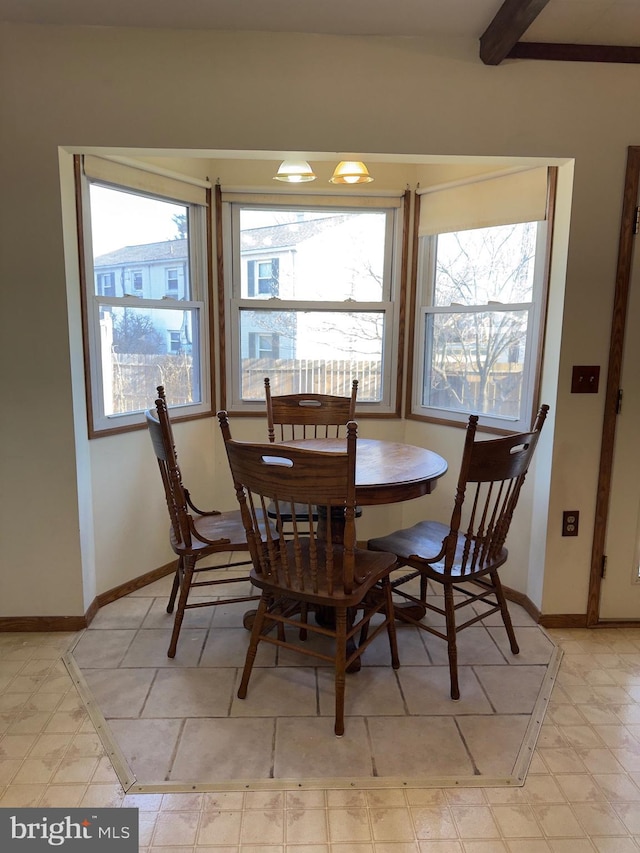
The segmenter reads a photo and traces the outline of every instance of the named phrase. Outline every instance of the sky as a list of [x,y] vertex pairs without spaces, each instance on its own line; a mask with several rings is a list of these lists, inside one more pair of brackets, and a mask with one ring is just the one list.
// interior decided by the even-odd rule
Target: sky
[[163,241],[176,238],[178,234],[176,226],[172,218],[176,214],[183,214],[187,211],[184,205],[161,201],[91,184],[91,209],[93,252],[96,257],[123,247]]

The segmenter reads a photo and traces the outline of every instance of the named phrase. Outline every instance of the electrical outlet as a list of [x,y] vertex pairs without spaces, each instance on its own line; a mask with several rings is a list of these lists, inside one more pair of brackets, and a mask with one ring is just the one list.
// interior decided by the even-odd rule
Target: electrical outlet
[[579,513],[578,511],[564,511],[562,521],[562,536],[578,536]]

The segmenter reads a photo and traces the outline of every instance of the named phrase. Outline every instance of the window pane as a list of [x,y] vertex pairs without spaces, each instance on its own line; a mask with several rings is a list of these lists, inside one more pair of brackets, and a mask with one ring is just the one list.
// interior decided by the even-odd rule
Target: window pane
[[117,307],[101,304],[99,308],[100,318],[100,343],[104,396],[104,407],[106,416],[146,410],[156,395],[157,385],[164,385],[169,406],[201,401],[197,352],[198,308],[184,310],[153,308]]
[[189,267],[188,224],[188,210],[186,206],[97,185],[90,184],[92,237],[95,281],[95,293],[100,296],[120,297],[130,295],[153,299],[168,297],[179,299],[191,299]]
[[427,316],[425,363],[422,405],[453,410],[517,419],[521,414],[524,360],[529,310],[452,313],[431,314]]
[[387,213],[376,211],[357,212],[343,211],[338,213],[315,210],[266,210],[242,208],[240,212],[241,275],[241,298],[264,298],[276,297],[286,300],[342,301],[349,298],[358,301],[377,301],[382,300]]
[[358,400],[372,402],[382,400],[382,363],[384,320],[384,312],[345,312],[252,310],[240,309],[241,395],[243,400],[260,400],[264,398],[264,376],[270,376],[273,393],[279,394],[311,391],[348,396],[353,378],[359,379]]
[[530,302],[532,298],[537,226],[536,222],[464,231],[438,235],[437,246],[434,304],[438,306],[446,306],[458,303],[464,305],[483,305],[495,300],[504,304]]

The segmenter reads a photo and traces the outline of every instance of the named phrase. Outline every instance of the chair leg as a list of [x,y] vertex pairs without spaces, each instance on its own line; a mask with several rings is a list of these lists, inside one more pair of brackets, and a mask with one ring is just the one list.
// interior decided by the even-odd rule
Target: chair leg
[[176,569],[174,576],[172,588],[166,610],[167,613],[171,614],[174,609],[175,602],[180,585],[181,576],[183,572],[182,562],[182,558],[179,558],[177,562]]
[[457,658],[456,629],[453,589],[450,585],[444,585],[444,599],[449,662],[451,689],[451,699],[456,700],[460,699],[460,694],[458,681]]
[[382,587],[385,597],[385,611],[388,622],[387,626],[387,630],[391,654],[392,668],[397,669],[400,667],[397,646],[397,640],[394,609],[392,595],[392,590],[389,577],[388,576],[382,580]]
[[346,653],[347,613],[345,608],[336,608],[336,634],[335,657],[335,719],[334,732],[337,737],[342,737],[344,733],[344,716],[346,669]]
[[264,593],[260,600],[256,614],[253,623],[250,640],[240,685],[237,694],[238,698],[242,699],[246,698],[248,684],[254,663],[258,646],[263,628],[268,605],[268,598]]
[[299,633],[299,639],[302,641],[306,641],[308,636],[308,632],[306,626],[305,628],[308,618],[308,606],[307,602],[302,602],[300,606],[300,613],[301,627]]
[[420,578],[420,601],[425,605],[427,597],[428,585],[427,576],[423,573]]
[[496,598],[499,604],[504,625],[509,639],[511,651],[515,655],[519,654],[519,646],[516,639],[506,600],[497,570],[489,573],[494,587]]
[[370,623],[370,619],[364,622],[364,623],[361,629],[358,642],[358,646],[362,646],[366,641],[368,637]]
[[186,556],[183,560],[183,569],[180,587],[180,591],[173,629],[169,647],[167,654],[170,659],[175,657],[178,639],[182,623],[184,616],[184,612],[190,590],[195,564],[195,558]]

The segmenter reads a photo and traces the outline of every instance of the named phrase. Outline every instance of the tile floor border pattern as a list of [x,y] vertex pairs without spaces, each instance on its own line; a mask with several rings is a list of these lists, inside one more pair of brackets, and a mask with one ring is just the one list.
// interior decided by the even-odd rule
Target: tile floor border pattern
[[[240,779],[235,772],[227,779],[198,780],[196,772],[190,781],[156,781],[153,777],[142,780],[136,777],[136,773],[118,742],[117,737],[100,707],[83,672],[86,666],[90,672],[92,664],[80,655],[82,663],[74,658],[74,650],[81,645],[83,637],[87,640],[98,631],[116,627],[125,627],[122,622],[113,622],[124,617],[129,620],[133,617],[130,609],[124,614],[120,608],[129,608],[128,600],[124,600],[104,609],[100,620],[94,620],[98,629],[86,628],[63,657],[63,662],[100,737],[118,778],[126,791],[142,793],[157,792],[230,791],[308,789],[342,789],[411,788],[437,788],[467,786],[480,787],[489,785],[493,787],[504,786],[516,787],[524,783],[550,698],[562,657],[562,651],[545,630],[527,620],[524,621],[537,629],[551,649],[550,655],[545,667],[545,672],[530,713],[517,712],[521,718],[527,717],[528,721],[521,735],[509,745],[513,759],[509,766],[510,770],[496,769],[479,772],[473,759],[473,751],[466,742],[462,731],[458,731],[459,745],[467,753],[472,765],[468,774],[465,770],[446,773],[434,771],[431,775],[408,773],[403,777],[388,772],[364,777],[354,772],[354,777],[344,773],[333,778],[323,770],[321,774],[291,778],[291,773],[275,774],[276,778],[265,777]],[[146,605],[141,609],[145,613],[152,613],[155,621],[157,614],[164,611],[164,601],[156,597],[161,590],[162,585],[159,581],[151,590],[139,590],[132,598],[146,597],[149,593],[154,602],[148,609]],[[383,725],[384,715],[381,711],[381,716],[377,717],[365,713],[361,720],[378,721]],[[412,712],[404,719],[413,721],[418,725],[423,718],[420,713]],[[448,719],[452,721],[455,728],[460,728],[456,722],[456,713],[448,713]],[[462,720],[468,719],[469,710],[462,712]],[[408,671],[415,671],[425,667],[406,667]],[[446,644],[443,658],[439,664],[446,663]],[[515,669],[527,669],[520,667],[515,660]],[[448,667],[439,666],[440,670],[446,672]],[[136,622],[142,617],[136,611]],[[433,711],[436,715],[449,712]],[[132,666],[130,662],[124,664],[125,668]],[[175,660],[169,663],[179,666]],[[501,621],[499,630],[504,631]],[[385,665],[382,669],[391,672]],[[446,700],[445,705],[449,706],[450,702]],[[542,660],[535,660],[540,665]],[[429,718],[435,720],[438,716]],[[443,722],[446,716],[440,718]]]
[[290,779],[243,779],[212,783],[192,782],[172,782],[142,783],[138,781],[92,694],[90,689],[70,650],[62,659],[71,677],[101,740],[125,793],[202,793],[218,791],[247,791],[335,789],[363,790],[385,788],[416,788],[517,787],[524,784],[549,702],[563,655],[562,649],[556,646],[553,652],[523,739],[514,764],[512,774],[508,776],[475,775],[471,776],[417,777],[409,779],[402,777],[320,778]]

